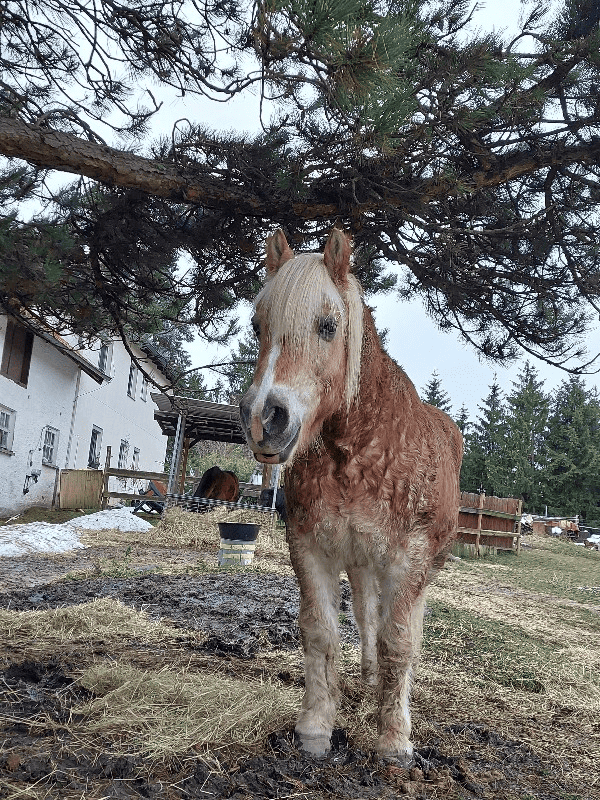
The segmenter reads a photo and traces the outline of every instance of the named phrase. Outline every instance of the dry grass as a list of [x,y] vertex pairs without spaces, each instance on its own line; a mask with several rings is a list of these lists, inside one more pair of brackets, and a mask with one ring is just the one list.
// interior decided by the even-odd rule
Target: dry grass
[[197,675],[186,669],[174,670],[167,667],[159,671],[141,670],[126,664],[97,664],[86,670],[79,680],[80,684],[95,694],[95,699],[73,712],[84,715],[86,732],[110,738],[119,752],[132,755],[141,755],[154,761],[180,756],[192,748],[200,749],[210,745],[222,746],[233,743],[242,746],[251,746],[261,741],[272,730],[291,723],[300,701],[300,692],[265,681],[236,679],[216,673],[203,672]]
[[[589,554],[574,546],[544,540],[519,557],[451,563],[429,590],[423,654],[415,681],[413,703],[414,739],[419,747],[435,743],[455,754],[471,749],[473,741],[449,730],[449,724],[480,724],[511,741],[524,742],[549,769],[555,769],[560,746],[562,776],[588,789],[590,798],[598,790],[600,749],[600,606],[585,595],[576,596],[577,586],[600,585],[600,554]],[[169,627],[108,598],[80,606],[50,611],[20,612],[0,611],[0,627],[6,647],[26,646],[39,658],[78,646],[85,656],[80,665],[80,681],[98,696],[79,710],[85,716],[68,724],[81,747],[100,748],[108,741],[117,753],[139,754],[149,759],[180,758],[205,746],[230,748],[233,743],[258,748],[268,732],[290,724],[299,705],[303,667],[301,651],[263,651],[251,662],[199,654],[194,645],[198,635]],[[351,646],[342,646],[340,665],[342,697],[338,721],[357,745],[369,750],[374,741],[376,701],[373,691],[365,691],[359,678],[359,652]],[[207,518],[178,511],[151,541],[157,547],[172,534],[189,543],[188,516]],[[264,559],[287,558],[283,532],[276,528],[258,536]],[[97,652],[89,643],[103,639],[103,651]],[[210,532],[213,549],[218,548],[218,531]],[[176,534],[177,523],[187,531]],[[283,683],[276,677],[288,673]]]
[[57,645],[72,645],[92,639],[120,643],[127,639],[158,641],[181,639],[182,631],[153,620],[144,612],[131,609],[119,601],[109,598],[100,598],[84,604],[40,611],[29,611],[17,612],[0,609],[0,628],[4,647],[17,648],[28,644],[32,653],[37,651],[40,657],[56,652]]

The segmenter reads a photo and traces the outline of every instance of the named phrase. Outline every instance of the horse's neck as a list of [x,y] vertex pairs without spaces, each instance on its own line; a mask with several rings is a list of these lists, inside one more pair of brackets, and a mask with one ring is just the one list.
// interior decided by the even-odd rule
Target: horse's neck
[[370,311],[365,306],[363,318],[363,334],[359,391],[348,413],[343,410],[324,423],[323,435],[332,445],[339,444],[345,449],[344,444],[350,436],[355,441],[368,438],[373,430],[382,427],[388,417],[397,427],[399,418],[412,416],[419,413],[418,409],[422,405],[414,386],[406,374],[382,348]]

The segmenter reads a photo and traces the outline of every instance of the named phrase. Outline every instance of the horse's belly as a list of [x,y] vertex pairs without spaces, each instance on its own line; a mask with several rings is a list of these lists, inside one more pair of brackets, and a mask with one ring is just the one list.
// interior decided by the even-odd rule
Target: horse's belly
[[376,564],[380,565],[390,557],[390,537],[386,534],[384,524],[375,517],[352,513],[345,515],[339,515],[323,518],[314,531],[316,540],[320,550],[327,556],[338,560],[347,567],[361,567]]

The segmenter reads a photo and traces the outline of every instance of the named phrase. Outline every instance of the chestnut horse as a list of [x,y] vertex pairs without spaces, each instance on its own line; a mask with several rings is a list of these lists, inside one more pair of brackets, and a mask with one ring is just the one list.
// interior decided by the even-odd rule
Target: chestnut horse
[[409,691],[421,643],[425,589],[445,559],[457,530],[462,437],[448,415],[420,401],[412,382],[382,348],[369,310],[363,303],[359,284],[350,271],[351,245],[345,234],[334,228],[323,252],[294,255],[280,229],[267,241],[267,281],[255,301],[253,326],[260,341],[260,351],[253,383],[239,405],[246,438],[258,461],[270,464],[285,463],[285,493],[288,517],[287,534],[291,558],[301,591],[299,622],[305,657],[305,692],[296,732],[304,749],[320,756],[329,749],[338,693],[336,659],[338,647],[339,575],[345,569],[352,588],[354,613],[361,634],[363,678],[379,687],[378,753],[403,765],[411,762]]

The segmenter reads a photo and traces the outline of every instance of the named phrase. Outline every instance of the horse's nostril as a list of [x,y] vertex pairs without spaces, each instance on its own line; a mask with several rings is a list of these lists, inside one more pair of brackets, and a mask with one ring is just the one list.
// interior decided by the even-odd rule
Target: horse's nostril
[[241,421],[247,428],[249,424],[250,412],[250,403],[243,397],[239,404]]
[[276,412],[276,408],[274,406],[270,411],[267,416],[263,416],[262,420],[264,428],[265,427],[267,427],[274,417]]
[[287,428],[289,421],[289,415],[286,409],[278,405],[270,403],[268,397],[261,415],[261,419],[265,433],[271,437],[279,435]]

